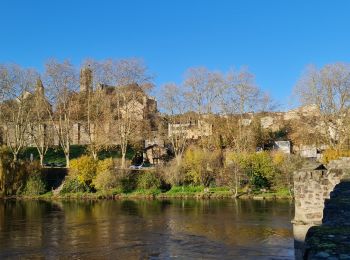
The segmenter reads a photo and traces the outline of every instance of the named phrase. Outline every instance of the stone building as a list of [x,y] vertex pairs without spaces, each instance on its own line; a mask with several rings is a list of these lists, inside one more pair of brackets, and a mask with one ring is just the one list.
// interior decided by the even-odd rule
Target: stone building
[[278,151],[280,151],[285,154],[290,154],[291,152],[291,142],[289,141],[275,141],[274,144],[274,149]]
[[206,137],[211,136],[213,132],[213,125],[203,120],[194,120],[184,123],[178,123],[168,124],[168,135],[169,137],[175,135],[184,135],[187,139],[191,139],[196,140],[202,137]]
[[[137,84],[131,84],[124,86],[113,86],[102,84],[98,84],[95,90],[93,87],[93,75],[92,71],[89,67],[81,68],[80,75],[80,85],[79,92],[73,92],[73,105],[79,108],[77,114],[72,122],[70,133],[71,143],[73,145],[86,145],[90,143],[91,137],[93,138],[93,134],[89,135],[88,127],[86,117],[83,115],[86,109],[85,104],[86,106],[86,94],[99,91],[106,95],[106,96],[118,93],[122,93],[133,97],[123,103],[121,109],[121,116],[123,117],[128,112],[135,121],[142,120],[149,120],[152,127],[155,128],[156,126],[154,122],[158,112],[157,107],[157,101],[151,97]],[[44,135],[50,137],[50,144],[59,146],[59,138],[55,130],[59,128],[57,121],[53,125],[51,119],[47,117],[47,124],[38,127],[44,127],[45,131]],[[35,95],[40,95],[44,98],[51,109],[51,105],[45,98],[45,89],[40,79],[38,79],[35,89],[33,93],[27,92],[24,93],[19,97],[23,100],[29,101]],[[28,124],[25,136],[26,146],[34,146],[34,143],[32,139],[32,131],[36,131],[35,126]],[[0,140],[4,143],[8,143],[12,141],[5,136],[14,136],[14,134],[4,134],[9,127],[4,124],[0,129]],[[118,140],[111,135],[109,140],[110,144],[118,144]],[[94,132],[94,125],[89,124],[90,134]],[[7,105],[8,102],[20,102],[20,100],[8,100],[7,103],[1,104],[1,106]],[[105,125],[106,132],[114,127],[112,125]],[[112,104],[109,109],[113,110]]]
[[[37,120],[38,115],[37,113],[41,114],[48,109],[52,112],[52,108],[45,96],[45,90],[40,77],[36,82],[33,92],[25,91],[15,99],[7,100],[0,104],[0,108],[2,111],[3,122],[0,126],[0,144],[5,144],[9,146],[15,146],[19,144],[19,142],[23,142],[23,146],[34,146],[35,142],[46,142],[54,145],[53,136],[54,129],[50,126],[49,117],[41,115],[42,124],[38,125],[34,122]],[[35,135],[35,141],[33,131],[40,133]]]
[[[133,120],[137,121],[146,120],[150,120],[152,125],[157,113],[157,101],[152,97],[148,96],[142,88],[142,87],[135,83],[124,86],[114,86],[103,84],[98,84],[95,90],[93,88],[93,81],[92,70],[86,66],[85,68],[81,69],[80,78],[80,94],[89,93],[89,92],[98,91],[102,92],[105,96],[121,93],[134,97],[128,100],[122,105],[121,112],[122,117],[128,113],[132,115]],[[90,138],[86,122],[83,118],[74,123],[72,127],[72,144],[81,145],[86,145],[90,143]],[[111,138],[110,143],[113,144],[118,144],[117,138]],[[107,133],[113,126],[109,125],[105,126]],[[94,132],[94,125],[90,125],[91,132]],[[109,109],[114,109],[110,107]]]

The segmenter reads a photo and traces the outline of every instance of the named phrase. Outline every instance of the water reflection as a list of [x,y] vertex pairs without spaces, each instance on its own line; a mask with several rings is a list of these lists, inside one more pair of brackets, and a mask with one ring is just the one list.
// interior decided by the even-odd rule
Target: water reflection
[[293,205],[289,202],[241,200],[212,200],[198,201],[194,200],[150,201],[126,201],[70,201],[54,202],[32,201],[0,201],[0,214],[5,217],[0,219],[0,258],[26,257],[30,258],[49,257],[74,258],[153,259],[169,259],[173,258],[182,259],[196,258],[213,259],[247,259],[251,258],[268,259],[274,258],[283,259],[293,259],[294,255],[292,226],[290,222],[293,216]]

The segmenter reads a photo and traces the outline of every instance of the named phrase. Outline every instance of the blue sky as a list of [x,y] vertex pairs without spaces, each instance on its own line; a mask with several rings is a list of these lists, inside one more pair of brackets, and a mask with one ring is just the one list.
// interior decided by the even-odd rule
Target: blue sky
[[51,57],[62,59],[68,58],[75,64],[79,65],[83,59],[90,57],[95,59],[136,57],[143,58],[150,70],[156,74],[156,82],[158,86],[167,82],[181,82],[186,69],[195,66],[205,66],[213,70],[225,70],[245,66],[256,75],[256,83],[279,101],[282,110],[289,107],[289,97],[296,82],[308,64],[322,65],[339,61],[350,62],[350,1],[330,1],[244,0],[210,0],[143,0],[114,1],[100,0],[63,0],[57,1],[21,0],[1,0],[0,5],[0,63],[12,62],[42,70],[46,60]]

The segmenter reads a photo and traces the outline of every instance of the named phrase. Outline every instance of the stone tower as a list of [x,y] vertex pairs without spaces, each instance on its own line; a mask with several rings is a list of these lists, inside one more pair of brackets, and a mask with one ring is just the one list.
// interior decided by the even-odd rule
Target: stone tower
[[81,69],[80,74],[80,92],[88,92],[92,91],[92,85],[93,81],[92,76],[92,71],[89,67],[85,67]]
[[43,97],[44,95],[44,87],[42,82],[40,78],[38,78],[36,82],[36,84],[35,91],[38,95]]

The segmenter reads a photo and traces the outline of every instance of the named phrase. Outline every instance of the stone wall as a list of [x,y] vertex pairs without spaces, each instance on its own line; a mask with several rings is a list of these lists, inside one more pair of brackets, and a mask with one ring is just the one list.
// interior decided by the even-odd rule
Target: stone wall
[[330,198],[330,194],[339,183],[350,176],[350,158],[340,158],[342,159],[332,161],[326,166],[314,163],[310,163],[301,170],[294,173],[294,184],[295,206],[295,217],[293,221],[296,253],[296,258],[299,259],[303,254],[305,237],[310,227],[321,225],[324,220],[324,210],[325,204]]
[[302,255],[303,259],[350,259],[350,179],[342,179],[339,184],[336,185],[330,196],[330,199],[326,199],[323,216],[322,225],[311,227],[307,232],[305,240],[304,250]]
[[295,207],[295,215],[294,222],[302,224],[311,224],[316,225],[321,224],[323,216],[323,210],[325,199],[329,198],[331,192],[335,186],[335,185],[339,183],[341,179],[343,174],[342,170],[338,169],[332,169],[328,170],[324,169],[322,170],[303,171],[297,172],[294,176]]

